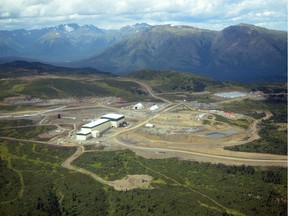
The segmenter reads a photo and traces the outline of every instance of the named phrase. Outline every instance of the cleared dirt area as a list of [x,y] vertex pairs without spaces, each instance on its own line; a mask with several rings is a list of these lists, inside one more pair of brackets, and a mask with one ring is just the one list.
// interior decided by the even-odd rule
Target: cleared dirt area
[[[237,145],[249,142],[258,138],[258,123],[262,120],[269,118],[272,114],[268,112],[265,117],[259,120],[253,120],[252,124],[246,129],[228,123],[216,121],[216,116],[208,111],[217,108],[218,104],[206,103],[201,104],[192,102],[173,102],[154,94],[150,86],[139,81],[134,81],[146,89],[152,97],[163,102],[156,104],[160,107],[157,111],[153,112],[148,109],[154,104],[147,102],[143,102],[144,108],[140,110],[132,110],[133,103],[118,104],[116,97],[94,98],[86,98],[77,101],[68,99],[61,100],[51,100],[48,104],[54,106],[47,109],[43,107],[40,111],[29,111],[2,113],[2,117],[16,119],[15,115],[21,115],[21,118],[37,118],[40,125],[53,125],[58,128],[41,135],[42,138],[47,138],[54,137],[48,142],[33,141],[36,143],[69,146],[77,146],[77,151],[66,160],[62,165],[65,168],[79,172],[89,176],[99,182],[113,187],[117,190],[130,190],[135,188],[152,189],[150,185],[153,177],[146,175],[129,175],[121,179],[113,181],[107,181],[103,179],[96,174],[85,169],[71,165],[73,161],[85,152],[84,148],[81,144],[95,144],[104,146],[105,150],[126,149],[130,149],[136,153],[146,158],[162,158],[175,157],[180,159],[204,162],[219,163],[230,165],[281,166],[287,166],[287,157],[279,155],[237,152],[228,151],[223,149],[223,147]],[[102,134],[100,138],[83,141],[77,141],[75,135],[77,131],[84,124],[92,121],[107,113],[116,113],[123,114],[128,123],[127,127],[109,129]],[[2,139],[25,141],[31,141],[2,137]],[[144,127],[148,123],[152,124],[154,127]],[[133,81],[130,79],[124,79],[121,81]]]
[[154,188],[150,185],[152,180],[154,178],[148,175],[128,175],[124,178],[119,180],[111,181],[108,183],[109,185],[114,187],[114,189],[121,191],[129,190],[137,188],[144,189],[152,189]]
[[72,165],[72,162],[80,156],[85,152],[85,150],[84,146],[78,146],[78,147],[74,154],[72,155],[63,162],[62,167],[72,170],[76,171],[89,176],[95,180],[103,184],[108,185],[112,187],[116,190],[122,191],[131,190],[136,188],[145,189],[154,189],[152,188],[154,187],[150,186],[151,182],[154,178],[148,175],[128,175],[122,179],[117,180],[113,181],[109,181],[105,180],[96,174],[88,170]]
[[[223,148],[226,144],[231,145],[232,142],[237,143],[242,140],[251,135],[250,132],[238,127],[229,125],[224,123],[219,123],[211,126],[203,123],[208,114],[204,118],[200,119],[196,118],[199,114],[197,112],[187,111],[180,111],[176,113],[167,112],[160,115],[149,122],[155,126],[152,128],[148,128],[143,126],[131,131],[121,134],[118,138],[123,142],[132,144],[138,146],[152,147],[185,150],[196,150],[202,152],[213,151],[218,148]],[[207,136],[213,134],[222,136],[213,138]]]

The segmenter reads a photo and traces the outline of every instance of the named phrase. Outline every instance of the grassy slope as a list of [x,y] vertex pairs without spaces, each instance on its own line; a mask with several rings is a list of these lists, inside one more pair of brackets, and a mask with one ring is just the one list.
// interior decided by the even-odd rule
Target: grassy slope
[[[22,139],[39,140],[44,141],[47,139],[38,137],[38,135],[47,132],[51,130],[56,129],[56,126],[44,125],[38,126],[34,126],[32,121],[28,120],[16,120],[12,121],[1,121],[0,124],[0,136],[5,137],[9,137],[13,138]],[[17,129],[18,124],[20,126],[26,126],[24,127],[18,127]]]
[[189,73],[178,72],[172,71],[162,71],[144,70],[134,72],[126,76],[148,81],[147,82],[151,84],[154,90],[160,92],[171,92],[175,91],[194,92],[198,92],[213,88],[223,87],[223,83],[206,77]]
[[46,74],[61,74],[65,75],[70,74],[86,75],[88,74],[109,76],[113,76],[112,74],[105,72],[98,71],[97,69],[91,68],[69,68],[56,66],[37,62],[16,61],[8,63],[0,64],[0,77],[3,78],[11,77],[16,78],[14,77],[34,76]]
[[253,101],[249,100],[239,101],[227,104],[225,104],[225,110],[234,112],[241,113],[254,117],[258,118],[256,111],[270,110],[274,114],[271,118],[265,121],[261,122],[260,126],[260,130],[259,134],[261,137],[260,139],[247,144],[229,147],[226,147],[225,149],[237,151],[252,152],[256,152],[277,154],[286,155],[287,153],[287,100],[282,98],[275,97],[271,97],[264,101]]
[[22,95],[29,95],[35,98],[49,99],[54,98],[82,97],[91,96],[117,96],[122,97],[128,100],[137,100],[140,98],[145,99],[149,98],[148,94],[142,87],[135,83],[131,82],[123,82],[110,78],[104,78],[103,80],[93,81],[86,81],[80,80],[75,77],[75,79],[71,79],[58,77],[54,79],[50,78],[28,81],[14,79],[12,80],[0,80],[0,99],[4,99],[6,97]]

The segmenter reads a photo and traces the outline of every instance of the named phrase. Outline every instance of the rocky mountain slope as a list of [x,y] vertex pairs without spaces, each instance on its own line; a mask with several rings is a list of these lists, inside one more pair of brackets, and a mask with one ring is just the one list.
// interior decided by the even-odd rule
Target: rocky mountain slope
[[2,59],[23,58],[73,67],[92,67],[103,71],[107,71],[118,74],[125,74],[132,71],[145,69],[158,70],[173,70],[205,75],[221,80],[231,80],[247,82],[254,81],[286,81],[287,75],[287,32],[266,29],[251,25],[243,24],[228,27],[220,31],[214,31],[194,28],[189,26],[179,26],[165,25],[151,26],[146,23],[123,27],[119,30],[104,30],[91,25],[80,26],[76,24],[68,24],[42,29],[30,30],[0,31],[0,62],[6,62]]
[[96,54],[113,45],[120,40],[128,38],[130,35],[138,33],[145,29],[151,27],[147,24],[138,24],[131,26],[127,26],[119,30],[108,30],[100,29],[92,25],[86,25],[80,26],[76,24],[66,24],[53,27],[32,30],[28,30],[0,31],[0,57],[22,57],[49,62],[60,62],[84,59]]
[[126,73],[130,71],[142,69],[167,70],[174,70],[190,72],[206,75],[223,80],[258,81],[273,81],[286,80],[287,64],[287,32],[271,30],[250,25],[240,24],[241,25],[231,26],[221,31],[212,31],[194,28],[186,26],[154,26],[139,34],[134,35],[127,39],[119,42],[102,53],[82,62],[78,62],[78,65],[84,65],[120,74]]

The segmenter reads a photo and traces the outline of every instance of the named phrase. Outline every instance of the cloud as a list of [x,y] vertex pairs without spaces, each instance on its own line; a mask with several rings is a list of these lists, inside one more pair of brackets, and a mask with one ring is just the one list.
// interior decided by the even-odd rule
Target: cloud
[[27,28],[32,28],[36,26],[49,26],[59,24],[65,22],[76,22],[80,24],[93,24],[99,27],[103,27],[118,28],[128,24],[133,24],[139,22],[147,22],[152,24],[173,23],[193,25],[220,29],[227,26],[243,22],[253,24],[267,25],[271,28],[280,29],[287,29],[287,4],[286,0],[209,0],[116,0],[53,0],[49,1],[45,0],[2,0],[0,10],[0,23],[3,29],[19,28],[19,26]]

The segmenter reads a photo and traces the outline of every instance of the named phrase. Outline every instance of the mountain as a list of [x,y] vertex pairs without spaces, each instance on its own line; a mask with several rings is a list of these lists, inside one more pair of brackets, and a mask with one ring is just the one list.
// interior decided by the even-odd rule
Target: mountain
[[80,26],[76,24],[64,24],[53,27],[40,29],[28,30],[0,31],[0,57],[23,57],[33,59],[35,59],[46,62],[61,62],[84,59],[96,54],[113,45],[119,41],[127,38],[134,34],[141,32],[145,29],[149,28],[149,24],[137,24],[133,26],[128,26],[118,30],[108,30],[100,29],[92,25],[86,25]]
[[190,72],[207,76],[220,80],[232,80],[246,82],[261,81],[286,81],[287,77],[287,32],[272,30],[246,24],[241,24],[228,27],[220,31],[214,31],[184,26],[162,25],[151,26],[145,23],[124,27],[118,30],[110,30],[100,29],[92,25],[65,24],[47,28],[30,30],[0,31],[0,62],[4,62],[8,59],[17,60],[25,59],[73,67],[92,67],[104,71],[120,74],[124,74],[143,69]]
[[212,31],[185,26],[174,26],[168,25],[154,26],[117,43],[103,52],[87,60],[80,62],[76,62],[78,66],[84,65],[115,73],[122,74],[131,71],[143,69],[164,70],[172,70],[190,72],[205,75],[222,80],[233,80],[246,82],[253,81],[286,81],[287,74],[287,32],[266,29],[251,25],[243,24],[231,26],[220,31]]
[[287,73],[287,32],[271,30],[251,25],[241,24],[240,25],[228,27],[221,31],[213,41],[211,48],[211,58],[207,68],[208,72],[213,70],[223,77],[245,80],[244,81],[252,79],[262,81],[274,81],[281,80],[286,81]]
[[95,57],[83,62],[85,64],[101,68],[106,68],[109,70],[120,74],[125,72],[130,71],[148,68],[158,70],[178,70],[182,71],[195,70],[205,64],[205,60],[211,45],[213,38],[216,37],[217,32],[206,30],[198,29],[186,26],[177,26],[166,25],[162,26],[154,26],[139,34],[134,35],[127,39],[121,41]]

